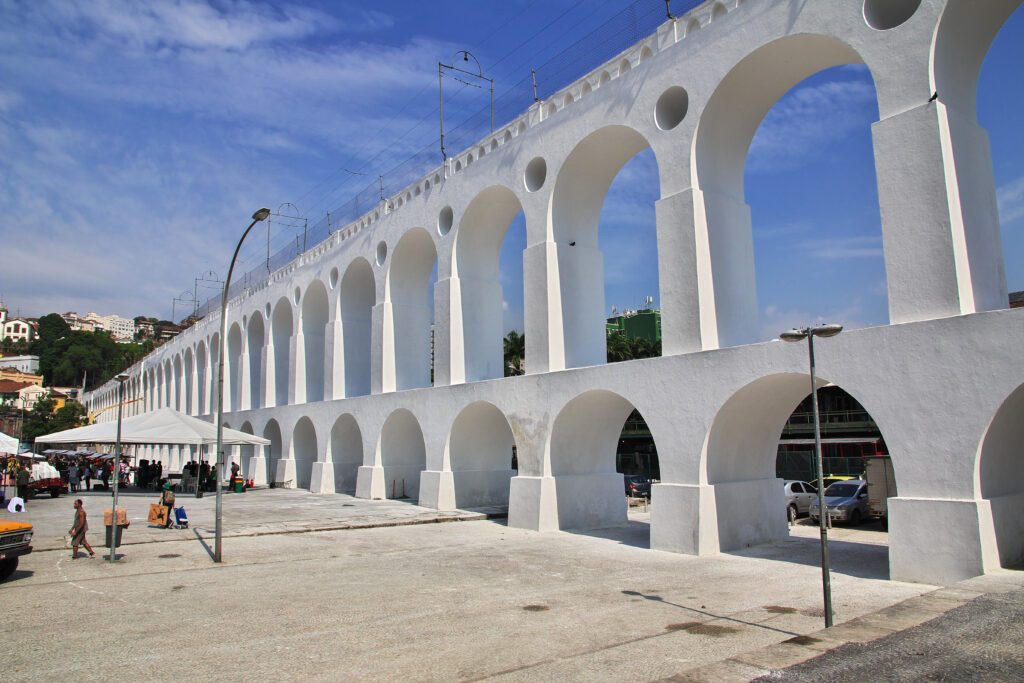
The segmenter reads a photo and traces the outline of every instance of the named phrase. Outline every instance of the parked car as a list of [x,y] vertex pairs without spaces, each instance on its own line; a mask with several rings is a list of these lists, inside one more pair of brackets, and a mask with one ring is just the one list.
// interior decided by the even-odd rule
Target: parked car
[[[853,526],[859,525],[866,518],[870,516],[867,486],[867,481],[854,479],[835,483],[829,486],[824,493],[824,497],[829,516],[832,521],[846,522]],[[814,501],[811,505],[809,511],[809,517],[816,522],[819,517],[818,501]]]
[[787,513],[791,518],[795,518],[797,515],[807,513],[812,502],[817,500],[817,490],[812,484],[794,480],[786,480],[784,486],[784,490],[786,499]]
[[854,480],[859,478],[855,476],[837,475],[830,475],[823,478],[824,485],[826,489],[834,483],[845,481],[849,481]]
[[649,498],[651,494],[651,483],[647,478],[640,475],[624,475],[625,493],[627,497],[640,497]]
[[0,520],[0,582],[11,576],[17,568],[20,556],[33,552],[31,542],[34,528],[29,523]]

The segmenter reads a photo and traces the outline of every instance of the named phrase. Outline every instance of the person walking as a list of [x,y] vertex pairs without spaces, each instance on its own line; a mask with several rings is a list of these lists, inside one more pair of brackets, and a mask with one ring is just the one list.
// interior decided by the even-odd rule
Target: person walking
[[94,557],[95,553],[88,542],[85,537],[86,532],[88,529],[87,518],[82,499],[76,499],[74,503],[75,515],[73,525],[68,533],[72,536],[72,559],[77,559],[79,545],[83,545],[88,552],[90,557]]
[[167,509],[166,522],[165,528],[170,528],[172,524],[173,517],[172,517],[175,500],[175,496],[171,486],[169,483],[164,483],[161,498],[161,504]]

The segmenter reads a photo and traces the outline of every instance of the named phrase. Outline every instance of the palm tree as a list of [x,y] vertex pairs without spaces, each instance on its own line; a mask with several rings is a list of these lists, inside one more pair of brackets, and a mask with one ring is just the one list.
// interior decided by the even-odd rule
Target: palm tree
[[606,345],[606,358],[609,363],[629,360],[633,359],[631,339],[622,332],[613,332],[607,336]]
[[512,330],[506,336],[503,341],[504,353],[504,376],[513,376],[525,374],[525,335],[519,334],[516,330]]

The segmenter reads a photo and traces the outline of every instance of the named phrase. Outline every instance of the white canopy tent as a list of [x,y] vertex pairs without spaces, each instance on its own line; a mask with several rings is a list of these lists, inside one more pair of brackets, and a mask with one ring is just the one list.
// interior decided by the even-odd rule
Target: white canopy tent
[[0,453],[17,454],[19,449],[19,443],[17,439],[0,432]]
[[[215,444],[217,440],[217,428],[214,424],[169,408],[163,408],[122,420],[120,440],[122,444],[138,444],[161,445],[169,444],[192,445],[202,445]],[[36,443],[91,443],[114,444],[117,437],[117,422],[106,422],[57,432],[35,438]],[[233,429],[224,428],[222,441],[223,445],[270,445],[270,440]]]

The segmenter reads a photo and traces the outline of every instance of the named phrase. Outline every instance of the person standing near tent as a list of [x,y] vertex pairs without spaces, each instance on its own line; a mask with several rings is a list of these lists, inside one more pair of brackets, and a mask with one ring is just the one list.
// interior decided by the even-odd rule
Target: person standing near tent
[[68,481],[70,489],[70,492],[78,492],[79,486],[79,474],[77,465],[73,462],[68,465]]
[[72,549],[72,559],[77,559],[79,545],[83,545],[88,552],[91,558],[95,553],[85,538],[85,534],[88,529],[87,518],[82,499],[76,499],[74,503],[75,515],[73,525],[68,533],[72,537],[71,541]]
[[30,473],[27,465],[22,465],[19,469],[16,478],[17,496],[23,500],[25,500],[27,496]]
[[83,474],[87,492],[90,490],[92,473],[92,469],[90,464],[87,461],[83,466]]

